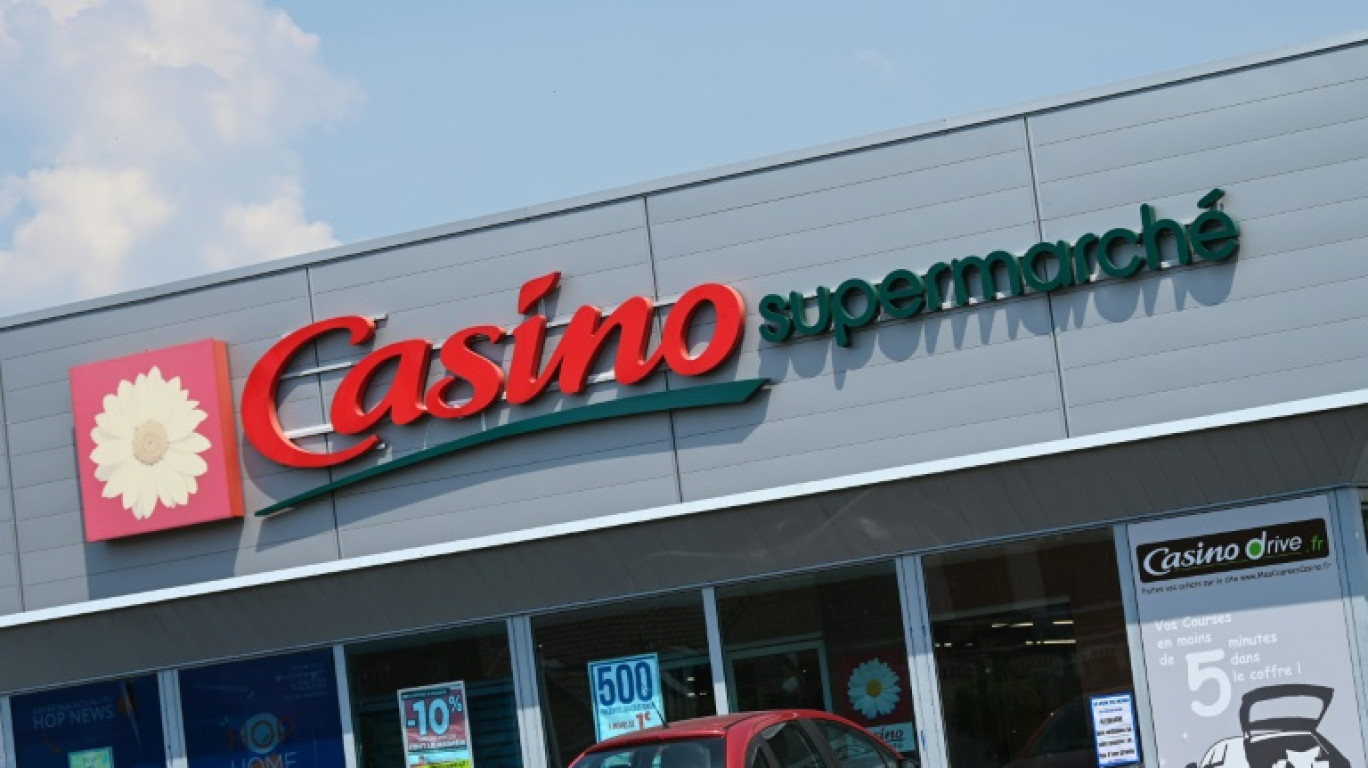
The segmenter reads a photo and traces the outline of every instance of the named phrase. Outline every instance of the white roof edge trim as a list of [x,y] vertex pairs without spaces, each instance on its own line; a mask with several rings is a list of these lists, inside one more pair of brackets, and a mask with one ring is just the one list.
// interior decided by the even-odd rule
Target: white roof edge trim
[[529,529],[273,571],[0,616],[0,630],[8,628],[231,591],[360,570],[496,547],[542,540],[847,489],[921,477],[1184,434],[1368,405],[1368,388],[1348,392],[1072,438],[1068,438],[808,482],[621,513]]
[[0,330],[34,324],[73,315],[307,267],[432,240],[588,208],[624,203],[678,189],[949,131],[1013,119],[1019,119],[1115,97],[1323,53],[1368,43],[1368,28],[1300,44],[1233,57],[1064,94],[781,153],[605,190],[371,239],[185,279],[0,318]]

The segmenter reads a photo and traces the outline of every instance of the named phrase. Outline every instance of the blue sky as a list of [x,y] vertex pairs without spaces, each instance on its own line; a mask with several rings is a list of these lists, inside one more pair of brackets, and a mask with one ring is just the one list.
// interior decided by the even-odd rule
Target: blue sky
[[1368,29],[1368,0],[1104,3],[1003,0],[716,2],[344,2],[325,0],[0,0],[0,190],[0,317],[280,257],[1069,92]]

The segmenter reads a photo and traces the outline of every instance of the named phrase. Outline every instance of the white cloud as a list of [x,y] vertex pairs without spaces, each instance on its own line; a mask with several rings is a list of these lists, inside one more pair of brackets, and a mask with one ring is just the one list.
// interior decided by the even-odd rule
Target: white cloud
[[296,145],[311,133],[346,116],[360,100],[359,90],[328,72],[320,60],[318,38],[301,30],[284,12],[266,7],[261,0],[0,0],[0,94],[24,150],[5,156],[11,167],[0,169],[0,315],[336,245],[330,225],[309,219]]
[[897,67],[888,57],[877,51],[869,49],[862,49],[855,52],[855,58],[862,64],[878,72],[884,81],[891,83],[895,83],[900,79]]
[[214,269],[226,269],[259,260],[263,256],[273,258],[322,249],[336,244],[330,226],[321,222],[307,222],[304,215],[302,197],[304,192],[293,178],[280,178],[276,195],[258,202],[232,206],[222,214],[222,231],[208,251],[208,263]]

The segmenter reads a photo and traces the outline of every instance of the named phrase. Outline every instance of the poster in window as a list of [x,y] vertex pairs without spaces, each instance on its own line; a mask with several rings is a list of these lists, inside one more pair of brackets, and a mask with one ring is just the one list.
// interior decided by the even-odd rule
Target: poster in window
[[69,753],[68,758],[69,768],[114,768],[112,747],[103,747],[96,749],[92,749]]
[[438,768],[473,768],[474,764],[468,713],[468,701],[463,680],[447,683],[404,689],[397,691],[406,762],[406,766],[432,766]]
[[160,700],[156,676],[148,675],[136,678],[97,683],[16,696],[11,699],[11,719],[17,765],[26,768],[70,768],[77,765],[95,768],[131,768],[162,764],[165,759]]
[[1160,765],[1176,768],[1346,768],[1365,764],[1359,713],[1329,502],[1327,497],[1312,497],[1129,526],[1138,612]]
[[306,652],[180,671],[179,675],[187,755],[190,768],[328,768],[344,764],[340,713],[332,652],[324,650]]
[[594,712],[597,740],[601,741],[614,736],[660,725],[664,716],[659,662],[657,654],[651,653],[589,662],[588,669]]
[[834,674],[833,707],[835,713],[854,721],[877,735],[899,752],[909,754],[916,750],[916,744],[905,648],[891,645],[832,656]]

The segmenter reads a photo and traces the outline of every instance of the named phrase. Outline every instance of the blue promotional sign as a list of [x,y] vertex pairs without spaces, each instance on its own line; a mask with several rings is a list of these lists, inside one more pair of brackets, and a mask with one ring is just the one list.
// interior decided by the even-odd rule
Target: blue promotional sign
[[165,764],[160,702],[156,676],[148,675],[125,680],[97,683],[12,697],[11,702],[13,744],[17,765],[26,768],[148,768]]
[[621,734],[661,725],[664,717],[658,657],[653,653],[591,662],[587,664],[594,707],[597,742]]
[[330,651],[315,651],[187,670],[179,672],[186,747],[190,768],[333,768],[345,763],[333,657]]
[[1136,764],[1140,761],[1132,694],[1122,693],[1113,695],[1090,697],[1090,704],[1098,768]]

